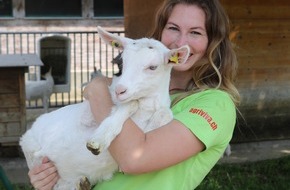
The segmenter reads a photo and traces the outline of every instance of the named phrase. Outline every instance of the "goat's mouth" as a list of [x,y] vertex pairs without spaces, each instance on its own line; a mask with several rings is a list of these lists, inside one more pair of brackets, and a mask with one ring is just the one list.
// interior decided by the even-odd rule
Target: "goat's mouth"
[[130,96],[122,95],[121,96],[117,96],[117,98],[116,98],[119,103],[125,103],[130,101],[131,100]]
[[119,104],[120,102],[121,104],[136,100],[140,99],[141,98],[143,97],[141,95],[141,97],[137,95],[135,94],[130,94],[118,96],[116,98]]

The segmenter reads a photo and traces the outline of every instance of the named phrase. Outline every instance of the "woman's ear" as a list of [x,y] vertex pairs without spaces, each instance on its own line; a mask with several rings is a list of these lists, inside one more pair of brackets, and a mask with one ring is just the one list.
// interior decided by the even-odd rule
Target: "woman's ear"
[[183,46],[179,48],[170,50],[169,54],[168,63],[171,64],[175,65],[184,64],[187,60],[190,54],[190,49],[188,45],[184,45],[186,46]]
[[108,32],[101,27],[99,25],[97,28],[98,33],[102,40],[104,40],[106,44],[110,45],[115,48],[122,50],[126,44],[127,39],[124,37],[118,36]]

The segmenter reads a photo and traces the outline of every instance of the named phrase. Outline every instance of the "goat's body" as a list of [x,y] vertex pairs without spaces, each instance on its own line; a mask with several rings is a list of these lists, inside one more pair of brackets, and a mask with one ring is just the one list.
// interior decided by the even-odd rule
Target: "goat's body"
[[39,99],[45,97],[50,97],[48,96],[52,93],[52,89],[51,85],[47,85],[47,81],[45,80],[40,80],[38,81],[26,81],[26,99],[29,100],[34,100]]
[[[99,156],[94,155],[86,148],[86,144],[98,126],[94,121],[90,109],[89,103],[87,101],[74,105],[70,105],[49,113],[42,115],[36,120],[31,129],[26,132],[21,139],[20,144],[25,155],[29,168],[33,168],[35,165],[39,165],[43,157],[46,156],[55,163],[60,177],[60,179],[53,189],[57,190],[70,190],[75,189],[82,177],[87,177],[91,184],[94,184],[98,181],[111,179],[113,173],[118,170],[118,166],[106,148]],[[144,128],[144,131],[148,131],[168,122],[172,119],[168,105],[164,105],[157,110],[147,106],[145,107],[139,107],[137,111],[132,115],[132,119],[137,123],[139,127]],[[119,119],[119,112],[113,112],[111,116],[115,119],[113,123],[116,123],[121,129],[122,125]],[[161,112],[166,113],[162,119],[153,115]],[[116,110],[122,111],[119,108],[126,105],[120,105]],[[146,104],[141,101],[141,104],[146,105]],[[157,121],[160,122],[163,121],[157,125]],[[144,100],[148,104],[148,100]],[[168,110],[164,112],[160,110]]]
[[91,136],[97,125],[90,114],[89,102],[85,102],[73,105],[67,106],[58,110],[40,116],[33,125],[31,129],[27,131],[21,139],[21,146],[25,155],[29,168],[33,168],[35,165],[39,165],[43,157],[47,156],[50,160],[54,162],[61,177],[54,189],[67,190],[74,189],[81,178],[82,177],[87,177],[92,184],[96,184],[97,180],[108,179],[112,176],[112,173],[118,169],[116,163],[111,156],[108,151],[104,151],[101,155],[97,156],[93,155],[86,147],[86,143]]

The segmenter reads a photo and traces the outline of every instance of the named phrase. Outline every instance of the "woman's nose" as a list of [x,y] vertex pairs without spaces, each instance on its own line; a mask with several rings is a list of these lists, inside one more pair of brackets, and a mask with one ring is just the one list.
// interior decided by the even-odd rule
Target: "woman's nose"
[[177,47],[180,47],[184,45],[188,45],[188,42],[187,35],[183,34],[180,34],[176,39],[175,43]]

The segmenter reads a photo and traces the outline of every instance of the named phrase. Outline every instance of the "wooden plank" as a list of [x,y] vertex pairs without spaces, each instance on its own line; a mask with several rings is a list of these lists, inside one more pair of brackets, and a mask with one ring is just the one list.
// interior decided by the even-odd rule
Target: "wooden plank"
[[[233,22],[231,37],[234,43],[237,47],[237,51],[239,51],[239,54],[248,54],[255,55],[259,53],[270,53],[274,54],[277,53],[282,54],[288,58],[289,58],[288,51],[290,48],[290,19],[282,21],[276,20],[256,20],[252,21],[246,20],[237,20]],[[279,29],[279,31],[276,30]],[[275,56],[278,57],[278,55]]]
[[19,79],[17,75],[12,77],[9,77],[8,75],[10,74],[4,74],[0,72],[0,75],[5,76],[6,76],[8,77],[6,78],[0,78],[0,94],[11,93],[18,93],[19,91]]
[[20,105],[19,103],[20,113],[21,118],[20,116],[21,133],[22,132],[26,131],[25,130],[26,124],[26,101],[25,86],[24,69],[22,69],[22,74],[20,75],[18,75],[19,92],[19,96],[20,100],[19,98]]
[[22,135],[22,131],[23,133],[22,129],[21,124],[20,122],[9,122],[7,125],[8,136],[15,136],[19,135],[18,136]]
[[289,19],[290,17],[290,1],[284,0],[269,0],[265,1],[259,0],[221,0],[222,5],[223,5],[231,19]]
[[7,80],[14,79],[20,74],[22,74],[22,70],[18,69],[20,68],[8,67],[0,67],[0,80],[4,80],[5,79]]
[[141,0],[124,0],[124,25],[126,33],[125,35],[131,38],[139,38],[147,36],[148,37],[150,33],[154,23],[157,7],[165,0],[145,0],[147,1]]
[[[238,78],[239,84],[238,82],[239,87],[244,84],[248,83],[248,87],[253,84],[266,85],[269,87],[278,83],[287,84],[288,86],[290,79],[290,54],[287,52],[290,52],[290,20],[284,20],[280,22],[277,20],[258,20],[250,21],[246,19],[235,20],[233,25],[234,31],[232,37],[235,44],[239,62]],[[280,31],[276,31],[278,27]]]
[[1,137],[0,135],[0,144],[3,146],[17,146],[19,145],[19,141],[20,137],[19,135],[15,136],[7,136],[9,137],[5,136]]
[[0,94],[0,99],[1,105],[0,103],[0,108],[11,107],[19,107],[20,103],[19,94]]
[[290,5],[290,2],[287,0],[266,0],[268,1],[262,0],[234,0],[236,1],[230,0],[220,0],[220,1],[223,5],[224,6],[246,6],[250,5],[261,6],[266,6],[270,8],[273,8],[280,5],[283,6],[285,6]]
[[23,117],[21,112],[20,109],[21,108],[0,108],[0,123],[5,123],[10,122],[21,121],[21,117]]
[[238,72],[237,80],[241,81],[244,83],[248,83],[252,81],[255,81],[261,83],[269,83],[273,82],[277,83],[290,84],[290,65],[286,67],[273,67],[275,66],[269,67],[254,67],[244,68],[240,68]]
[[0,137],[19,136],[23,133],[22,132],[21,126],[20,122],[10,122],[8,123],[0,123]]

